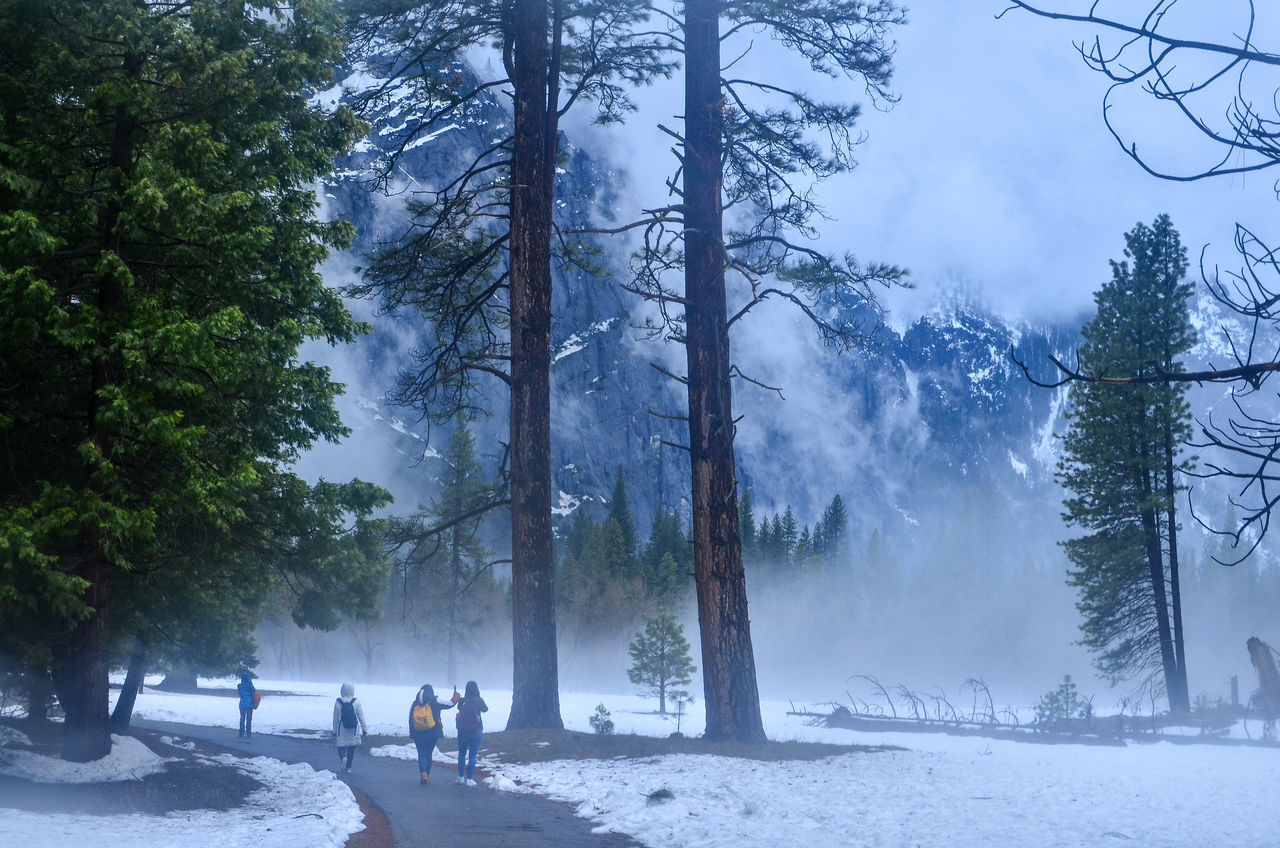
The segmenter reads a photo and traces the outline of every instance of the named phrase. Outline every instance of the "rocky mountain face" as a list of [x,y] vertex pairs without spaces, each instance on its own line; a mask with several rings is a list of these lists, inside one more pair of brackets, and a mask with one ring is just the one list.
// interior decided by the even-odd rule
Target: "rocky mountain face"
[[[835,493],[849,503],[853,538],[865,540],[876,529],[905,539],[983,491],[984,513],[1013,523],[1041,521],[1044,505],[1052,503],[1053,429],[1059,425],[1063,394],[1028,384],[1010,356],[1043,366],[1049,353],[1065,354],[1077,344],[1078,322],[1046,327],[1015,326],[972,304],[957,301],[919,317],[901,329],[882,327],[867,350],[838,357],[819,346],[797,317],[778,307],[734,338],[735,355],[747,371],[782,389],[780,396],[745,382],[737,388],[740,478],[754,492],[757,512],[767,514],[791,504],[801,522],[812,522]],[[603,278],[566,265],[557,270],[553,351],[553,465],[560,512],[598,505],[609,495],[618,466],[623,469],[642,533],[656,507],[687,510],[688,469],[680,425],[657,415],[683,415],[681,388],[651,365],[682,372],[683,351],[641,332],[646,306],[625,291],[629,245],[601,238]],[[444,185],[456,168],[504,132],[510,115],[497,99],[480,102],[424,134],[416,91],[392,91],[368,117],[373,132],[328,181],[324,191],[328,214],[355,222],[359,235],[355,251],[330,263],[329,278],[336,286],[352,280],[365,254],[405,232],[404,201]],[[346,411],[358,475],[380,479],[398,495],[398,510],[428,502],[446,433],[426,426],[414,411],[387,406],[384,395],[425,330],[413,314],[378,315],[373,302],[354,303],[374,328],[354,349],[336,353],[335,373],[349,384]],[[563,137],[557,205],[562,226],[579,227],[624,214],[627,175],[603,158]],[[496,463],[505,434],[505,396],[496,383],[485,400],[492,416],[475,424],[481,450]],[[380,57],[374,56],[320,98],[330,102],[379,86]],[[371,179],[391,150],[402,150],[380,191]],[[461,63],[448,70],[464,84],[474,75]]]
[[[791,505],[799,523],[812,525],[834,494],[842,496],[850,520],[847,571],[800,588],[750,576],[757,654],[766,678],[786,668],[794,677],[837,673],[822,696],[838,690],[844,672],[895,674],[912,667],[925,683],[956,682],[971,673],[1026,682],[1033,698],[1069,673],[1087,674],[1087,658],[1078,646],[1073,594],[1065,584],[1066,562],[1056,542],[1066,535],[1054,470],[1067,393],[1033,386],[1014,361],[1026,362],[1041,379],[1054,377],[1049,355],[1071,359],[1085,315],[1047,326],[1013,322],[958,296],[921,315],[881,327],[865,350],[840,356],[822,347],[802,317],[774,303],[752,312],[733,337],[733,356],[744,372],[780,393],[741,380],[735,387],[739,479],[752,490],[757,522]],[[561,517],[584,508],[600,519],[620,466],[642,539],[658,506],[688,515],[688,468],[680,422],[661,417],[684,414],[683,388],[652,366],[683,373],[683,349],[646,336],[647,305],[623,291],[631,247],[624,240],[599,239],[601,277],[563,263],[557,270],[553,335],[553,484]],[[354,281],[365,254],[405,233],[405,200],[438,189],[465,162],[505,132],[510,115],[498,99],[482,101],[422,134],[418,92],[394,89],[368,117],[374,130],[323,187],[328,214],[355,222],[359,235],[355,250],[331,260],[325,274],[336,287]],[[321,446],[302,460],[304,474],[341,479],[356,475],[386,485],[398,497],[393,512],[408,513],[437,494],[448,427],[429,427],[414,410],[389,406],[384,397],[429,329],[412,313],[379,314],[375,302],[351,303],[373,328],[358,344],[342,350],[313,349],[349,387],[341,408],[352,434],[342,446]],[[560,223],[573,228],[628,216],[628,185],[654,175],[629,174],[586,140],[562,137],[557,200]],[[496,476],[506,435],[506,394],[496,382],[486,387],[488,416],[473,423],[478,452]],[[1229,364],[1217,311],[1204,298],[1195,305],[1202,363]],[[380,84],[377,56],[320,97],[332,102]],[[380,188],[369,179],[392,149],[402,155]],[[1194,408],[1227,408],[1221,387],[1210,387]],[[461,62],[448,70],[463,85],[474,76]],[[910,267],[910,256],[887,258]]]

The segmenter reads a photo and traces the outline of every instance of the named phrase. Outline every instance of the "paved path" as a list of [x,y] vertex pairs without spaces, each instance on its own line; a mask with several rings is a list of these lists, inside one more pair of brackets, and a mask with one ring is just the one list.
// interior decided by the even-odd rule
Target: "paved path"
[[[449,846],[453,848],[640,848],[638,843],[623,835],[591,833],[591,823],[574,815],[571,807],[530,794],[495,791],[484,786],[472,787],[455,786],[456,770],[438,761],[432,771],[433,783],[421,786],[415,761],[369,756],[367,745],[358,751],[351,773],[339,777],[368,795],[388,817],[397,846]],[[251,741],[238,739],[233,729],[135,720],[137,727],[198,739],[252,755],[263,755],[292,763],[305,762],[317,769],[338,771],[338,758],[332,742],[255,733]]]

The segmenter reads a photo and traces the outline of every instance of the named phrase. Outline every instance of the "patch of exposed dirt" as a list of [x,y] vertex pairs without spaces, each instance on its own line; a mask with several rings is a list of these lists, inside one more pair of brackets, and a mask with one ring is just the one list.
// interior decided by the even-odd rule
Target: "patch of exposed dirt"
[[857,752],[871,753],[898,749],[893,746],[842,745],[798,742],[770,742],[752,745],[730,742],[712,742],[696,737],[683,736],[663,738],[625,734],[592,734],[570,731],[486,731],[482,745],[483,753],[513,763],[541,762],[560,759],[611,759],[620,757],[641,758],[672,754],[703,754],[764,761],[811,760]]

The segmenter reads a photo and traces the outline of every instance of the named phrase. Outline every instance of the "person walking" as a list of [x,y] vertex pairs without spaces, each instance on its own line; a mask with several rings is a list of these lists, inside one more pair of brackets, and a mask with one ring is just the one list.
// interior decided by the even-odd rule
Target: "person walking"
[[457,702],[457,711],[455,719],[458,736],[458,777],[456,781],[458,785],[477,786],[474,776],[477,754],[483,735],[483,728],[481,714],[488,711],[487,705],[480,695],[476,681],[467,681],[462,699]]
[[333,731],[340,763],[344,763],[343,772],[350,772],[353,763],[355,752],[363,736],[368,732],[361,704],[355,697],[353,683],[343,683],[340,690],[340,697],[336,699],[333,714]]
[[423,684],[410,707],[409,716],[409,734],[417,749],[417,757],[421,784],[429,784],[433,753],[438,742],[443,736],[441,712],[454,706],[458,697],[455,690],[453,704],[441,704],[437,699],[431,684]]
[[251,675],[247,670],[241,673],[241,679],[237,687],[239,694],[239,738],[252,738],[252,720],[255,703],[255,688],[253,684]]

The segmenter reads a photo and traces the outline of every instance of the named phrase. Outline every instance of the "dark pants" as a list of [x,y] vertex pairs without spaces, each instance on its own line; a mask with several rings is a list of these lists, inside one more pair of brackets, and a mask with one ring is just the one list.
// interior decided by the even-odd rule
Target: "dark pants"
[[419,771],[427,774],[431,772],[433,752],[441,736],[433,734],[414,734],[413,741],[417,750],[417,756]]
[[239,735],[244,736],[251,736],[252,730],[252,720],[253,710],[251,706],[250,708],[240,707]]
[[355,753],[358,747],[357,745],[350,746],[341,746],[337,748],[340,760],[345,760],[345,764],[348,769],[352,766]]

